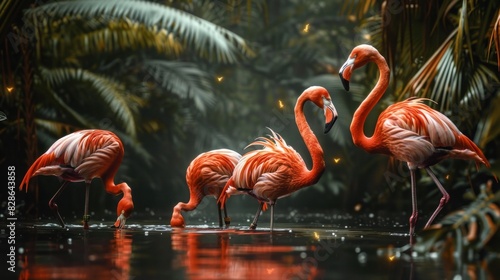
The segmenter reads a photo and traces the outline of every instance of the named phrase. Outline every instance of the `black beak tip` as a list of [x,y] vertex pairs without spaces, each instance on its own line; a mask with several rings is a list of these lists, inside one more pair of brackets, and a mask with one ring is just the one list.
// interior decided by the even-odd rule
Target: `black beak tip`
[[330,131],[334,124],[337,118],[336,116],[331,122],[325,124],[324,134],[326,134]]
[[339,73],[340,79],[345,90],[348,91],[349,91],[350,87],[349,86],[349,81],[345,79],[344,78],[342,74],[342,73],[343,72]]

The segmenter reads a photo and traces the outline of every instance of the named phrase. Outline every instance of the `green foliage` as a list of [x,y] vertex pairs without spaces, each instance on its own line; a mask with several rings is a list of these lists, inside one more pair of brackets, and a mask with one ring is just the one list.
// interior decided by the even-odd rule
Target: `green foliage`
[[[58,1],[46,4],[27,11],[26,17],[34,16],[41,19],[48,15],[54,19],[72,17],[90,19],[96,19],[105,22],[109,19],[119,19],[126,18],[135,23],[140,23],[150,28],[156,28],[167,31],[189,48],[196,52],[198,56],[206,58],[212,61],[219,61],[229,63],[237,62],[237,53],[252,54],[244,39],[230,31],[207,21],[177,9],[147,1],[119,0],[101,1],[97,0],[79,1]],[[120,42],[119,38],[113,38],[113,28],[106,31],[112,36],[104,36],[106,44]],[[122,39],[133,37],[129,36]]]
[[500,225],[500,207],[497,205],[500,201],[500,192],[492,193],[490,180],[487,186],[483,185],[480,192],[469,205],[460,210],[451,213],[445,216],[439,223],[424,231],[415,244],[414,249],[421,252],[438,251],[442,251],[447,246],[451,246],[459,257],[463,258],[472,251],[476,254],[486,249],[496,253],[500,252],[498,246],[487,246],[499,242],[492,239],[500,239],[499,229]]

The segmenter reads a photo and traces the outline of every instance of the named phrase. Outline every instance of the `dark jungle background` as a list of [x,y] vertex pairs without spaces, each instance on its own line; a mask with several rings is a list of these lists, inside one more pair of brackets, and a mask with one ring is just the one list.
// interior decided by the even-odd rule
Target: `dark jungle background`
[[[437,102],[429,104],[451,118],[461,131],[476,142],[491,162],[492,169],[476,168],[475,163],[448,159],[434,168],[452,198],[441,216],[472,203],[482,187],[492,180],[491,196],[500,197],[493,174],[499,175],[500,121],[500,51],[500,2],[480,0],[411,1],[407,0],[311,1],[288,0],[148,1],[98,1],[94,0],[56,1],[3,0],[0,6],[1,70],[0,109],[6,117],[0,124],[0,163],[5,174],[7,166],[16,166],[16,183],[20,183],[29,165],[57,139],[78,129],[95,128],[112,130],[125,144],[125,157],[114,182],[126,181],[132,188],[135,205],[135,220],[144,217],[169,222],[172,208],[178,201],[188,201],[189,195],[185,180],[185,171],[191,160],[203,151],[226,147],[244,154],[244,147],[257,137],[267,134],[266,126],[273,128],[310,163],[309,155],[295,126],[293,108],[297,97],[307,86],[318,85],[328,88],[339,114],[339,119],[329,134],[322,134],[322,112],[306,106],[307,117],[325,152],[326,170],[319,182],[280,201],[277,213],[331,211],[368,213],[372,211],[409,212],[411,208],[408,171],[405,165],[382,155],[370,155],[353,145],[349,130],[352,114],[377,81],[378,71],[374,64],[357,71],[351,82],[352,90],[346,93],[339,80],[338,71],[354,46],[363,43],[373,44],[386,57],[392,71],[390,87],[368,121],[365,133],[370,134],[379,112],[392,103],[412,96],[427,97]],[[24,215],[27,219],[53,217],[46,203],[61,184],[56,177],[39,177],[26,193],[18,193],[16,199],[19,215]],[[114,213],[118,198],[105,193],[99,180],[94,180],[91,190],[91,211],[97,216]],[[430,215],[442,195],[423,171],[418,178],[420,208]],[[83,210],[84,183],[74,183],[60,198],[58,203],[62,213],[69,211],[79,217]],[[256,203],[251,197],[239,196],[229,200],[229,211],[253,213]],[[206,198],[202,211],[216,213],[215,200]],[[7,203],[2,193],[2,208]]]

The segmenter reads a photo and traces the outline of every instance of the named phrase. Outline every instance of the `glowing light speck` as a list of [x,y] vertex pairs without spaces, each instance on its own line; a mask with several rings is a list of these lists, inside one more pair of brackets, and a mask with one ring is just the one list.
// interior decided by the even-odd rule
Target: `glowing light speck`
[[333,159],[335,163],[339,163],[341,159],[342,158],[333,158]]
[[280,109],[284,108],[284,103],[280,100],[278,100],[279,106]]
[[220,82],[222,82],[224,78],[223,76],[219,76],[218,78],[217,76],[217,81]]
[[310,26],[308,22],[307,25],[306,23],[303,29],[303,32],[307,33],[308,31],[309,33],[309,26]]

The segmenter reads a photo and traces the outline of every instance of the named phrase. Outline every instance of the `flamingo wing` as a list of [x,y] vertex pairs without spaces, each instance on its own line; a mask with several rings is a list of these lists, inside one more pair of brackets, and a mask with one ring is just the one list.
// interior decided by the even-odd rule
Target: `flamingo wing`
[[39,175],[53,175],[69,181],[83,181],[102,176],[108,170],[110,166],[120,164],[124,153],[121,141],[111,132],[99,130],[82,130],[70,134],[59,139],[41,156],[36,160],[28,170],[20,186],[21,191],[26,183],[26,191],[31,177]]
[[424,104],[424,98],[412,98],[402,102],[396,103],[388,107],[379,117],[375,135],[379,133],[384,144],[387,149],[395,158],[409,163],[418,167],[430,166],[447,157],[467,159],[473,159],[479,162],[484,162],[481,156],[484,157],[479,149],[474,143],[461,133],[448,117]]
[[292,147],[287,145],[284,139],[278,134],[271,130],[272,134],[268,137],[260,137],[248,146],[262,146],[263,149],[251,151],[245,154],[237,165],[233,174],[234,187],[233,191],[242,191],[247,192],[262,201],[270,202],[287,195],[293,192],[295,184],[294,179],[301,172],[307,169],[302,158]]
[[227,149],[219,149],[203,153],[195,158],[188,167],[186,174],[186,183],[190,186],[190,190],[196,189],[198,191],[203,191],[205,195],[212,195],[219,196],[222,189],[232,174],[234,169],[241,157],[240,153]]

